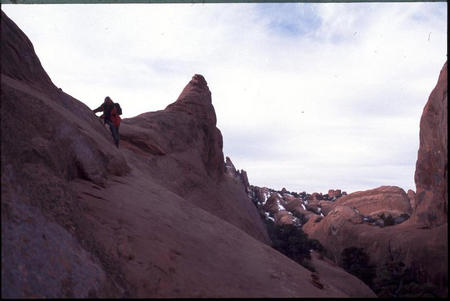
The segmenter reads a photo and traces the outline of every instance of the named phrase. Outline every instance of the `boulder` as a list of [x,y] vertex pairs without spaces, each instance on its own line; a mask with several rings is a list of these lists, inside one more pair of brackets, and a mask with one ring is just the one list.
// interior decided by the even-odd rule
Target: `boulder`
[[294,218],[294,216],[289,211],[283,210],[281,210],[274,214],[275,219],[275,223],[279,225],[288,224],[293,224]]
[[283,205],[287,211],[292,211],[297,207],[301,206],[302,202],[301,199],[295,197],[291,195],[285,194],[283,196],[284,203],[283,201]]
[[339,189],[335,189],[337,190],[330,189],[328,192],[329,199],[336,198],[334,199],[341,197],[342,195],[341,190]]
[[357,210],[361,215],[374,217],[382,215],[396,217],[402,214],[406,214],[410,215],[412,211],[409,199],[404,190],[395,186],[382,186],[377,188],[365,191],[358,191],[345,196],[343,196],[334,202],[334,206],[347,206]]
[[318,205],[320,206],[321,210],[321,212],[325,215],[327,215],[335,206],[332,202],[328,201],[320,201]]
[[312,200],[318,201],[316,200],[322,200],[323,198],[322,194],[320,193],[314,192],[314,194],[313,192],[311,196]]
[[276,193],[271,193],[270,197],[267,200],[264,206],[263,205],[264,210],[272,214],[274,214],[281,210],[285,210],[285,208],[281,205],[282,199],[281,195],[279,193],[275,192]]

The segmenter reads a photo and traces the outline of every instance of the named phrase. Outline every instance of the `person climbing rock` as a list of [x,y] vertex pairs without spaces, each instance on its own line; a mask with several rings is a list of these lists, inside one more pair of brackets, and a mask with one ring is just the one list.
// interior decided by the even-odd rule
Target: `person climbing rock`
[[114,103],[108,95],[104,101],[102,105],[101,105],[96,109],[92,111],[95,113],[103,111],[103,115],[99,117],[104,119],[104,123],[109,125],[111,132],[113,138],[116,146],[119,147],[119,141],[120,137],[119,132],[119,128],[121,120],[120,116],[122,113],[121,107],[120,107],[119,103]]

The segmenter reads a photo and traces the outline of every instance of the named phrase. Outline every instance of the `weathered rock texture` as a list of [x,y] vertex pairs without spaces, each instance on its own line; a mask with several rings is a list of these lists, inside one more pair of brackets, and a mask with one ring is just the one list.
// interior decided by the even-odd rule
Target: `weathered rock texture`
[[350,276],[348,285],[323,277],[321,288],[312,282],[310,272],[267,245],[268,237],[254,206],[248,199],[242,184],[238,184],[224,172],[221,134],[217,127],[209,90],[203,77],[196,74],[175,103],[161,111],[146,113],[134,118],[123,120],[121,127],[122,144],[120,149],[115,148],[109,132],[84,104],[57,89],[43,70],[30,42],[15,24],[2,12],[1,25],[2,31],[1,118],[2,298],[44,297],[73,297],[77,298],[102,297],[324,297],[369,296],[374,294],[365,286],[354,285]]
[[447,92],[447,61],[440,73],[437,85],[432,92],[423,111],[420,123],[420,144],[419,148],[415,174],[417,207],[414,213],[414,218],[416,223],[426,226],[438,226],[447,222],[448,210],[448,128],[447,111],[448,107]]
[[[436,294],[442,297],[448,296],[448,268],[447,177],[447,62],[440,74],[436,88],[432,92],[422,115],[420,133],[420,146],[415,175],[417,190],[416,194],[410,190],[407,194],[399,187],[386,186],[362,192],[356,192],[340,198],[335,202],[328,205],[326,209],[327,213],[324,218],[316,217],[312,218],[303,226],[303,230],[312,238],[318,239],[336,262],[340,261],[341,252],[346,248],[351,247],[363,248],[380,271],[384,264],[395,254],[395,260],[400,261],[417,273],[423,286],[427,282],[434,284],[437,288]],[[385,227],[375,227],[366,223],[364,216],[378,216],[382,213],[396,216],[400,214],[410,214],[411,218],[401,224]]]
[[349,195],[344,196],[340,198],[335,202],[330,204],[337,206],[346,206],[357,210],[361,215],[374,217],[382,214],[389,215],[396,217],[402,214],[406,214],[410,215],[412,210],[411,209],[410,201],[404,190],[395,186],[382,186],[375,189],[364,191],[355,192]]

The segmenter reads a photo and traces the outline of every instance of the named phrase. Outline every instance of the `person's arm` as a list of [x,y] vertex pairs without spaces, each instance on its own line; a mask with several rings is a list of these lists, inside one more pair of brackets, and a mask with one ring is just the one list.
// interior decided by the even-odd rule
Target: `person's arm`
[[103,111],[103,105],[104,104],[100,105],[97,109],[93,110],[93,113],[95,113]]

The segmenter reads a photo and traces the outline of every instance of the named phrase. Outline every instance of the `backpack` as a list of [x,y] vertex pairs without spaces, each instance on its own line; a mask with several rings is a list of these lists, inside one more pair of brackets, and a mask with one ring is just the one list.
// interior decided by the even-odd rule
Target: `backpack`
[[115,103],[116,110],[118,115],[122,115],[122,110],[119,103]]

